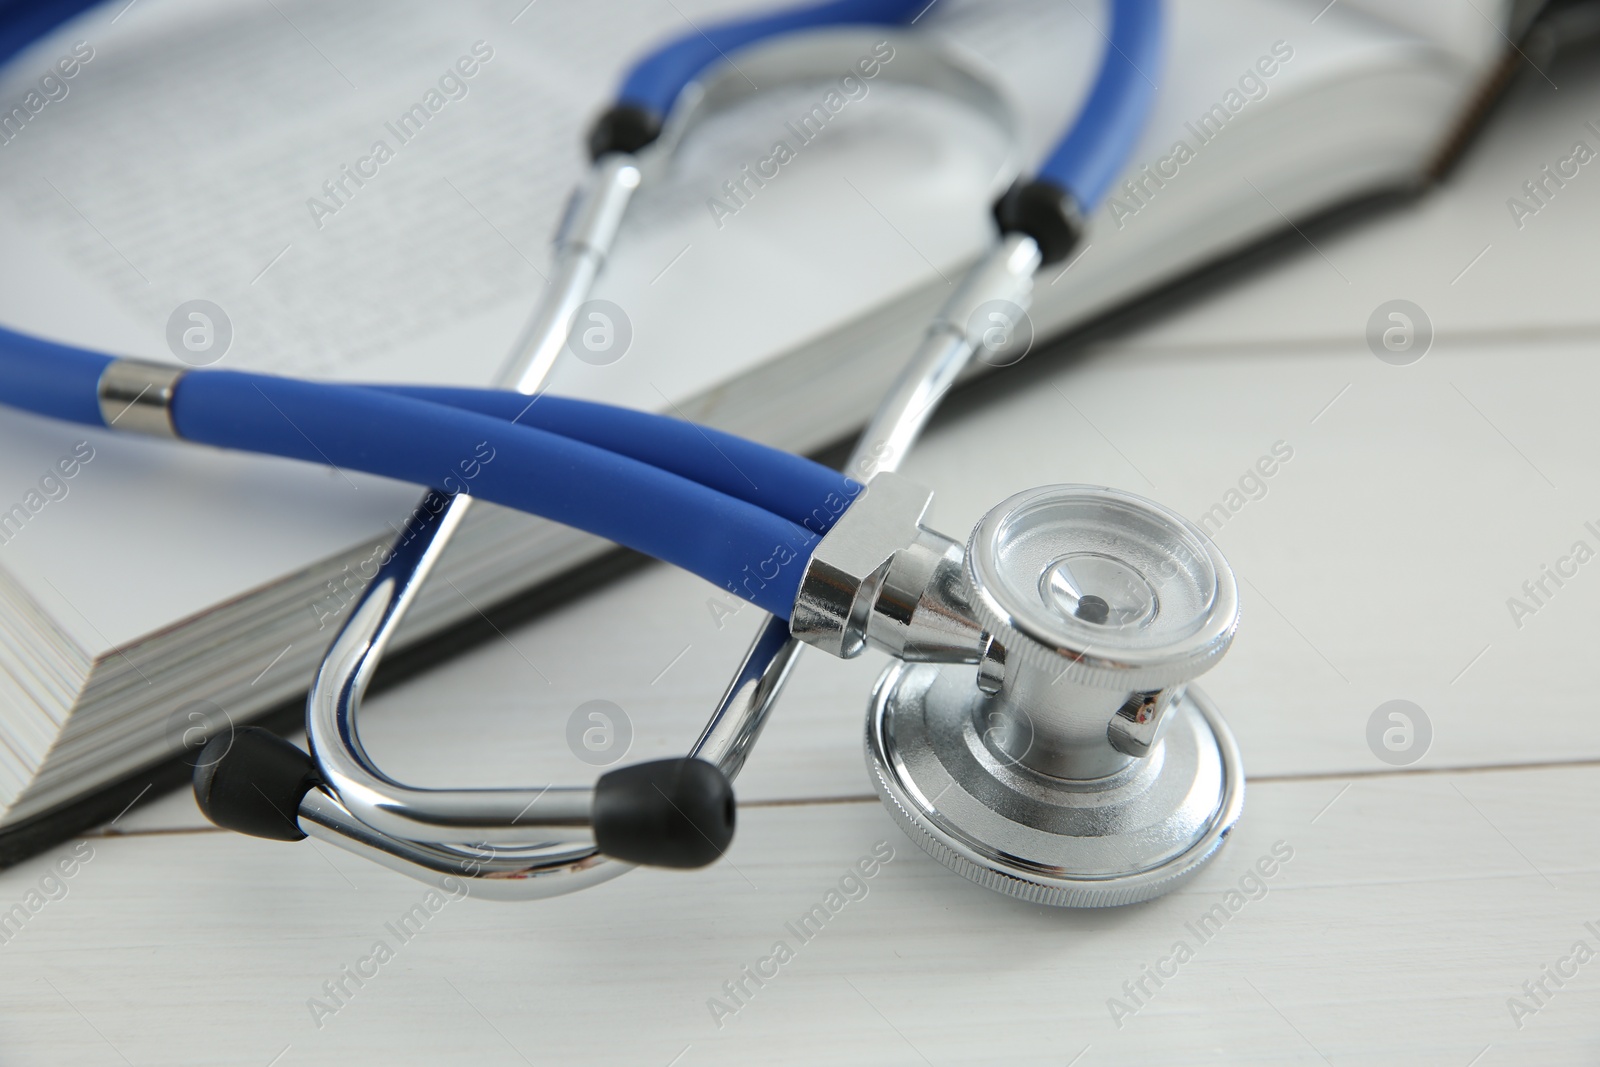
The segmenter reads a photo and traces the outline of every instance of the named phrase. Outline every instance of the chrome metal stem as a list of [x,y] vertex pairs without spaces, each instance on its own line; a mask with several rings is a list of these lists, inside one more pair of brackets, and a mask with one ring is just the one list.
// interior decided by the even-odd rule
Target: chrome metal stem
[[587,187],[575,191],[555,240],[558,249],[556,271],[540,304],[515,343],[494,386],[531,395],[540,392],[568,338],[568,331],[574,313],[588,298],[641,179],[640,165],[633,157],[617,154],[599,159]]
[[599,856],[592,846],[513,850],[489,847],[451,848],[404,840],[379,832],[352,815],[339,801],[320,789],[310,790],[302,800],[298,812],[298,825],[309,836],[413,878],[435,886],[452,896],[469,895],[476,899],[525,900],[559,895],[605,882],[632,869],[632,865]]
[[982,330],[973,321],[976,311],[988,301],[1005,301],[1025,310],[1030,300],[1033,278],[1042,259],[1036,242],[1023,234],[1007,234],[964,278],[931,322],[923,342],[899,376],[856,445],[844,473],[864,483],[881,470],[897,470],[939,404],[980,347]]

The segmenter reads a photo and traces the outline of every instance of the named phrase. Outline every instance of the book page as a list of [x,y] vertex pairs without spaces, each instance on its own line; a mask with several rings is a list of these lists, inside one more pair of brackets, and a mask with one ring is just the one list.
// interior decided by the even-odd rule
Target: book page
[[[1511,47],[1509,22],[1516,0],[1408,0],[1404,3],[1395,3],[1390,0],[1344,0],[1345,6],[1381,22],[1426,39],[1471,64],[1484,64]],[[1327,6],[1327,0],[1300,0],[1313,16]]]

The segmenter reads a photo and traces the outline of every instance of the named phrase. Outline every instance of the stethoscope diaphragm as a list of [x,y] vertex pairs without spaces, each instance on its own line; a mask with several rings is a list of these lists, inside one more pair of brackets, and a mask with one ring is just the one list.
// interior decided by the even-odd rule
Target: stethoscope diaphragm
[[894,663],[880,679],[869,711],[865,750],[874,785],[907,834],[945,865],[992,889],[1036,902],[1072,906],[1108,906],[1150,900],[1196,872],[1215,852],[1242,809],[1243,773],[1233,736],[1208,700],[1187,682],[1212,665],[1230,645],[1238,619],[1237,587],[1229,565],[1202,532],[1178,515],[1136,495],[1094,486],[1051,486],[1015,495],[981,519],[965,549],[971,607],[990,640],[979,668],[953,663]]

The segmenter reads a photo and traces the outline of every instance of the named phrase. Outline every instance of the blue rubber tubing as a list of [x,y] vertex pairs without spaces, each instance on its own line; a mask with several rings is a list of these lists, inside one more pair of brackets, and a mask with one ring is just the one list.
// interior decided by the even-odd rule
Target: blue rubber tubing
[[678,419],[605,404],[545,394],[535,398],[508,391],[450,387],[379,384],[369,388],[454,407],[534,427],[639,460],[769,511],[822,535],[862,489],[861,485],[832,469],[808,459],[727,433]]
[[[753,18],[729,20],[704,26],[704,32],[692,30],[650,53],[630,69],[619,92],[619,102],[634,104],[665,116],[689,82],[729,52],[772,36],[815,27],[852,24],[891,24],[905,21],[929,6],[930,0],[834,0],[824,3],[789,9]],[[61,24],[99,4],[100,0],[0,0],[0,62],[7,60]]]
[[[809,548],[858,494],[859,485],[817,463],[694,424],[591,402],[465,388],[338,385],[227,371],[193,371],[180,380],[173,403],[174,427],[185,440],[353,469],[453,491],[458,486],[479,496],[586,530],[687,569],[786,618]],[[0,404],[91,426],[104,426],[98,403],[98,379],[112,357],[0,329]],[[511,458],[498,467],[481,461],[480,441]],[[661,528],[650,530],[651,516],[661,517]]]
[[763,39],[805,29],[854,24],[896,24],[913,17],[929,6],[932,0],[833,0],[825,3],[787,9],[761,16],[713,23],[688,32],[649,53],[630,68],[619,91],[617,103],[641,108],[662,119],[668,114],[686,86],[711,64],[728,59],[728,54]]
[[[1073,124],[1037,172],[1070,192],[1086,214],[1096,208],[1121,170],[1142,131],[1155,91],[1153,79],[1161,64],[1163,27],[1161,0],[1110,0],[1111,30],[1092,89]],[[635,105],[664,118],[688,84],[713,63],[726,59],[729,53],[772,36],[831,25],[901,23],[930,7],[928,0],[831,0],[751,18],[728,20],[687,32],[647,55],[628,70],[618,94],[618,103]],[[94,0],[0,0],[0,62],[6,61],[57,26],[97,5]]]
[[177,432],[188,441],[290,458],[450,489],[458,485],[475,496],[581,529],[688,570],[779,617],[788,618],[816,536],[801,526],[758,507],[631,458],[529,426],[379,390],[228,371],[186,374],[175,390],[172,414]]
[[1075,121],[1039,169],[1038,175],[1069,191],[1085,215],[1096,209],[1123,168],[1143,131],[1157,89],[1153,82],[1161,67],[1163,47],[1163,0],[1110,0],[1112,28],[1093,86]]
[[49,417],[96,426],[103,425],[98,404],[98,380],[105,367],[114,357],[45,340],[0,327],[0,403]]
[[60,25],[89,9],[98,6],[100,0],[0,0],[0,64],[5,62]]
[[[861,485],[818,463],[723,432],[655,414],[545,394],[538,399],[507,391],[470,388],[381,384],[366,388],[463,410],[547,431],[649,464],[766,510],[819,534],[826,533],[845,506],[860,492]],[[103,426],[97,398],[98,379],[112,357],[0,328],[0,404],[91,426]],[[186,380],[218,372],[195,370]]]

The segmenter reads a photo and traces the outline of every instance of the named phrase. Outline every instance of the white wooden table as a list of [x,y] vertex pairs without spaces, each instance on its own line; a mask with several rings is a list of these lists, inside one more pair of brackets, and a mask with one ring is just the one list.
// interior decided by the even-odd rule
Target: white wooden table
[[[1600,523],[1594,270],[1600,178],[1586,171],[1519,232],[1503,201],[1600,117],[1600,76],[1563,69],[1559,94],[1532,79],[1449,185],[1413,208],[1318,246],[1229,292],[1081,359],[1033,359],[953,403],[909,469],[938,490],[936,524],[954,533],[1018,487],[1064,480],[1120,484],[1199,518],[1280,440],[1294,455],[1215,535],[1242,578],[1246,618],[1236,648],[1205,683],[1237,731],[1250,775],[1244,820],[1214,865],[1181,892],[1147,905],[1093,913],[1061,912],[999,898],[945,871],[903,837],[869,792],[859,746],[866,691],[881,662],[807,658],[739,786],[740,831],[727,860],[700,874],[642,871],[580,896],[521,906],[450,900],[401,938],[390,928],[426,897],[424,887],[319,844],[277,845],[213,831],[183,794],[137,808],[109,829],[0,875],[0,911],[36,892],[54,896],[0,947],[0,1062],[38,1064],[828,1063],[1281,1064],[1593,1064],[1600,1055],[1600,862],[1600,726],[1593,674],[1600,562],[1586,563],[1517,627],[1506,601]],[[370,748],[398,776],[425,784],[509,784],[590,776],[564,744],[566,717],[586,699],[613,700],[634,724],[633,758],[683,750],[757,621],[751,608],[718,625],[708,587],[652,567],[372,702]],[[1393,297],[1422,305],[1438,332],[1431,353],[1409,368],[1380,363],[1362,340],[1368,314]],[[1391,698],[1416,702],[1433,727],[1427,753],[1408,767],[1382,763],[1367,746],[1368,717]],[[815,938],[802,943],[786,928],[876,847],[894,856]],[[794,953],[761,987],[741,976],[781,939]],[[1223,928],[1197,937],[1198,917],[1243,887]],[[389,955],[360,986],[346,976],[379,942]],[[53,863],[76,856],[72,876],[53,882]]]

